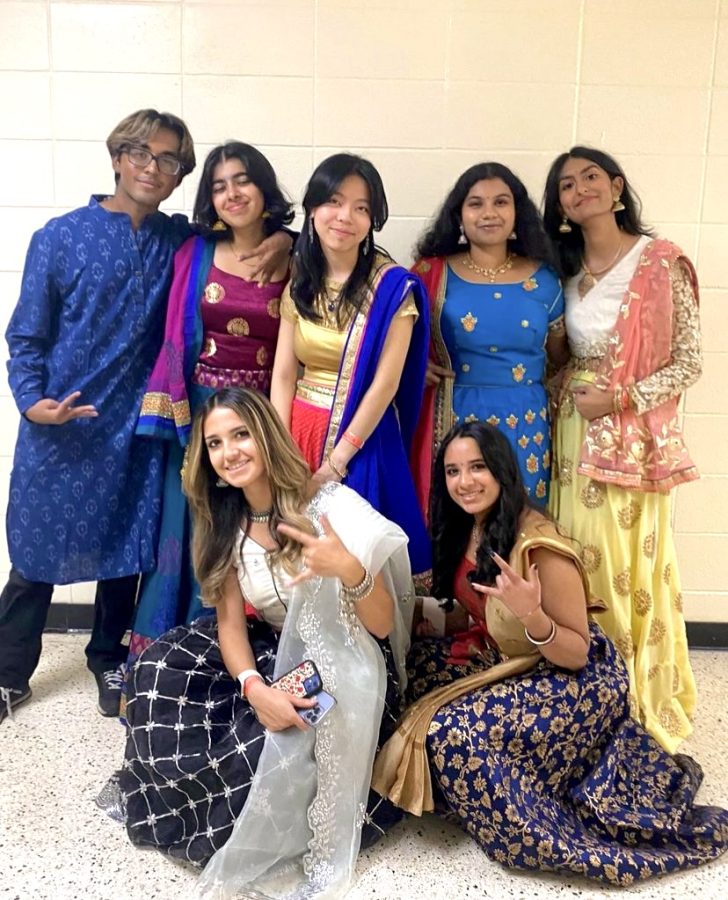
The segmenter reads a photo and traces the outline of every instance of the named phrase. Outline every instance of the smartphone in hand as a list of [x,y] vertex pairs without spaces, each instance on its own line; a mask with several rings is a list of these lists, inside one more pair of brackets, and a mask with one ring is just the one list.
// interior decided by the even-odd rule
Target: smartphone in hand
[[297,709],[296,711],[299,716],[307,725],[316,727],[333,708],[336,704],[335,698],[324,690],[320,690],[313,698],[316,702],[315,706],[303,709]]
[[321,677],[314,662],[310,659],[303,661],[271,683],[271,686],[299,698],[309,698],[321,691],[323,687]]

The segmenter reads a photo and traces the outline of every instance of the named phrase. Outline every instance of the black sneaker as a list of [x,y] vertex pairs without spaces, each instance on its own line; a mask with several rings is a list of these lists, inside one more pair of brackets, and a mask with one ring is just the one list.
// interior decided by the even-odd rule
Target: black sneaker
[[0,724],[8,717],[12,718],[14,709],[32,696],[32,691],[28,685],[21,689],[16,689],[0,687]]
[[98,709],[101,715],[107,717],[114,717],[119,716],[122,685],[125,677],[125,666],[123,664],[117,668],[94,674],[98,689]]

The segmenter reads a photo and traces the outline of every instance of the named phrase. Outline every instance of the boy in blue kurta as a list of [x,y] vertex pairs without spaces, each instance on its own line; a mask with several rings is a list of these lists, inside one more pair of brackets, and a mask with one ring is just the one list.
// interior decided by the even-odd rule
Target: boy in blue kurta
[[24,271],[20,297],[7,331],[9,384],[22,416],[10,484],[7,532],[12,571],[0,599],[0,719],[30,696],[29,680],[39,661],[42,634],[54,585],[97,580],[94,628],[85,653],[99,688],[99,708],[103,715],[117,715],[121,682],[120,666],[128,652],[120,643],[131,622],[139,574],[154,567],[161,482],[161,444],[133,435],[145,385],[160,347],[174,251],[190,233],[186,217],[165,215],[157,209],[195,165],[193,142],[185,124],[175,116],[144,109],[124,119],[106,140],[117,182],[113,197],[93,196],[88,206],[49,221],[31,240]]

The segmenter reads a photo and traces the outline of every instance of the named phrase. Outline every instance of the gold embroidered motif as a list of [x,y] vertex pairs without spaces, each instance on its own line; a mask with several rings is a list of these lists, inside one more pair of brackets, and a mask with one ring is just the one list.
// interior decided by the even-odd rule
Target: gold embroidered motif
[[612,577],[612,582],[613,588],[618,595],[625,597],[629,594],[631,578],[629,569],[626,569]]
[[633,604],[637,615],[642,616],[646,615],[652,607],[653,603],[651,595],[647,590],[640,588],[633,593]]
[[667,633],[667,629],[663,621],[658,618],[654,618],[651,624],[647,640],[647,646],[654,646],[660,643]]
[[655,551],[655,532],[653,531],[644,538],[642,547],[644,555],[649,558],[653,558]]
[[546,483],[543,479],[539,479],[536,486],[535,493],[537,498],[541,499],[545,498],[546,494]]
[[470,365],[466,363],[464,363],[461,368],[464,373],[468,373],[470,370]]
[[494,292],[493,297],[494,299],[498,300],[502,298],[502,293],[500,292]]
[[416,271],[424,274],[430,271],[431,266],[427,261],[421,260],[415,268]]
[[214,338],[210,338],[205,342],[205,346],[202,355],[209,357],[216,355],[217,347]]
[[471,312],[468,312],[465,316],[460,319],[463,329],[468,333],[473,332],[476,326],[478,321],[477,317],[473,316]]
[[663,705],[660,710],[659,717],[660,723],[667,733],[671,736],[678,736],[681,732],[679,717],[671,707],[667,705]]
[[472,413],[465,417],[464,421],[465,423],[469,423],[478,422],[478,416]]
[[508,426],[512,429],[515,429],[518,423],[518,417],[513,414],[510,414],[505,421]]
[[621,636],[614,641],[615,646],[624,659],[628,660],[634,656],[634,647],[632,633],[630,629],[627,629],[622,636]]
[[267,306],[267,310],[268,314],[271,318],[276,319],[280,318],[280,298],[273,298],[268,302]]
[[538,470],[539,466],[538,459],[535,454],[531,453],[526,460],[526,467],[527,471],[531,474],[535,474]]
[[670,585],[671,575],[671,564],[668,563],[665,567],[663,573],[663,580],[666,585]]
[[682,613],[683,611],[683,597],[681,592],[677,592],[673,598],[673,606],[677,612]]
[[573,461],[566,457],[561,459],[559,464],[558,479],[559,482],[562,487],[570,486],[572,484],[573,476]]
[[673,670],[672,689],[674,694],[678,693],[680,686],[681,678],[679,669],[677,665],[673,664]]
[[172,402],[170,394],[159,392],[149,392],[144,395],[141,408],[141,416],[150,415],[174,421],[179,425],[188,425],[191,421],[191,415],[188,401],[184,400]]
[[547,415],[548,415],[546,407],[542,407],[539,411],[539,415],[545,422],[547,419]]
[[258,365],[262,367],[265,366],[268,361],[268,352],[265,347],[260,346],[256,353],[256,361]]
[[531,277],[527,279],[522,283],[523,289],[529,292],[538,289],[538,283],[535,278]]
[[572,390],[566,390],[563,395],[559,408],[559,416],[564,419],[573,417],[575,411],[575,406]]
[[591,479],[587,483],[582,489],[580,495],[581,502],[586,508],[591,509],[599,508],[604,502],[606,494],[606,486]]
[[500,418],[493,414],[493,415],[489,416],[486,422],[492,426],[497,427],[500,423]]
[[654,680],[655,677],[659,674],[660,668],[659,664],[655,664],[648,669],[648,681]]
[[228,334],[238,336],[248,336],[250,332],[250,327],[247,321],[241,317],[237,317],[228,321],[226,325],[226,330]]
[[525,319],[524,319],[522,320],[521,321],[521,327],[526,328],[529,326],[529,320]]
[[533,437],[534,442],[540,447],[544,439],[544,435],[543,433],[539,431]]
[[518,443],[521,448],[524,449],[526,448],[530,440],[529,436],[523,435],[518,439]]
[[619,510],[617,516],[619,525],[624,529],[631,529],[639,519],[641,515],[642,509],[641,505],[636,501],[632,499],[623,509]]
[[494,353],[498,352],[498,347],[494,345],[493,345],[489,347],[489,352]]
[[534,411],[529,408],[524,415],[525,420],[528,424],[532,424],[534,422],[536,415]]
[[580,555],[584,568],[588,574],[593,574],[600,567],[602,560],[602,553],[596,545],[587,544],[582,547]]
[[210,282],[205,288],[204,293],[204,297],[207,303],[215,304],[223,300],[226,294],[225,290],[222,285],[216,282]]
[[549,470],[551,465],[550,452],[549,450],[546,450],[543,455],[542,459],[542,463],[544,470]]
[[512,367],[512,374],[514,381],[519,382],[523,380],[526,370],[526,368],[521,362],[514,367]]

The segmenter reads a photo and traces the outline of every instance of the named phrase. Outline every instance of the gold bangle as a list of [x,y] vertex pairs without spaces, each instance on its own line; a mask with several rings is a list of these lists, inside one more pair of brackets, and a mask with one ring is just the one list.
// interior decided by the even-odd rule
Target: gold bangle
[[529,642],[538,647],[544,646],[552,643],[556,639],[557,629],[556,622],[551,618],[551,630],[548,636],[542,640],[536,639],[532,637],[525,626],[524,627],[525,636]]
[[343,481],[347,474],[348,474],[348,470],[346,469],[342,472],[333,461],[332,454],[328,453],[326,456],[326,460],[334,473]]

